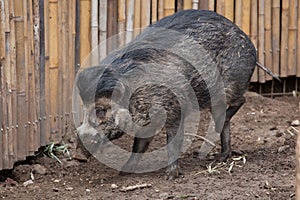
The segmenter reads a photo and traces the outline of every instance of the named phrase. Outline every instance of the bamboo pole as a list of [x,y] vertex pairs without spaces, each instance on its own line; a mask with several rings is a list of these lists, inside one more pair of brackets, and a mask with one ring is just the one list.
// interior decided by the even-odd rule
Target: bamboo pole
[[288,54],[289,48],[288,50],[289,31],[288,27],[289,23],[289,16],[288,18],[289,12],[289,1],[287,0],[286,1],[282,1],[282,15],[281,34],[281,53],[280,72],[280,76],[283,77],[287,77],[288,67]]
[[[92,52],[94,52],[94,49],[98,47],[98,28],[99,30],[98,23],[98,0],[91,0],[91,48]],[[91,54],[91,65],[95,65],[99,63],[98,53],[92,53]]]
[[7,59],[5,53],[5,30],[5,19],[10,15],[6,15],[4,5],[5,7],[5,2],[1,0],[0,3],[0,34],[3,33],[3,37],[0,37],[0,43],[3,44],[4,48],[2,51],[0,59],[0,107],[1,111],[0,116],[0,131],[1,135],[0,140],[0,157],[1,155],[0,162],[0,169],[6,168],[9,162],[8,151],[9,147],[8,136],[8,130],[5,128],[9,125],[7,125],[7,117],[8,115],[6,107],[7,107],[7,102],[6,104],[7,98],[6,96],[7,92],[5,87],[6,85],[6,72],[9,65],[7,67]]
[[[16,68],[17,78],[17,122],[19,125],[17,130],[18,140],[18,160],[26,159],[25,158],[28,152],[27,147],[27,133],[26,128],[27,128],[26,124],[27,120],[27,110],[28,112],[26,101],[26,80],[24,75],[27,73],[25,68],[26,68],[24,61],[25,60],[24,39],[24,20],[22,18],[15,18],[16,38],[16,62],[17,70]],[[14,0],[14,10],[15,16],[20,16],[24,16],[23,11],[23,2],[18,1]]]
[[[16,40],[15,21],[13,20],[6,20],[6,29],[7,43],[9,43],[5,45],[9,46],[9,52],[6,52],[7,65],[10,66],[10,70],[11,88],[11,102],[12,110],[11,108],[12,123],[14,126],[14,128],[12,128],[12,140],[11,144],[13,148],[13,151],[11,157],[12,162],[17,160],[18,148],[18,132],[16,126],[18,124],[17,115],[17,111],[18,107],[17,102],[17,87],[16,56],[17,58],[16,49]],[[6,16],[9,16],[9,13],[13,13],[14,11],[14,2],[9,0],[5,0],[6,8],[7,8],[5,12],[7,13]]]
[[191,9],[192,9],[193,5],[193,4],[192,0],[184,0],[184,10]]
[[41,64],[40,65],[40,74],[41,100],[41,113],[38,120],[41,126],[41,145],[46,145],[49,141],[51,129],[50,113],[51,111],[51,101],[50,78],[50,61],[49,57],[50,53],[49,45],[50,39],[50,29],[49,31],[50,24],[49,9],[50,5],[49,0],[40,0],[40,15],[41,17],[40,22],[42,26],[40,27],[41,31],[40,33],[41,41],[41,45],[44,40],[44,46],[42,45],[40,47],[41,56],[40,59]]
[[158,17],[158,0],[152,0],[151,3],[151,23],[155,23],[157,21]]
[[164,0],[164,16],[168,16],[174,14],[175,12],[175,0]]
[[[258,21],[258,0],[251,0],[251,23],[250,21],[251,27],[251,31],[250,38],[256,49],[256,53],[257,52],[258,42],[258,31],[257,27]],[[254,72],[251,79],[251,82],[257,82],[258,80],[258,71],[257,66],[254,70]]]
[[272,3],[272,51],[273,55],[272,60],[272,66],[269,66],[275,74],[279,74],[280,70],[280,0],[273,0]]
[[[90,13],[91,5],[90,1],[86,1],[82,0],[80,2],[80,47],[80,63],[84,63],[83,62],[87,63],[87,65],[90,65],[90,60],[86,60],[91,50],[90,28],[89,26],[90,24]],[[100,3],[100,9],[102,4],[103,6],[103,2],[107,2],[101,0]],[[100,10],[100,16],[102,16],[101,13],[102,10]],[[100,29],[101,31],[101,26]],[[99,38],[102,39],[104,38]]]
[[141,0],[135,0],[134,11],[134,36],[135,38],[138,34],[139,36],[141,25]]
[[192,1],[193,5],[192,8],[196,10],[199,8],[199,0],[194,0]]
[[126,20],[126,0],[118,0],[118,46],[120,47],[124,46],[125,42]]
[[164,0],[158,0],[158,18],[159,20],[163,18],[164,16]]
[[[177,0],[177,3],[176,12],[179,11],[183,10],[184,6],[183,8],[184,4],[184,0]],[[153,1],[152,0],[152,2],[153,2]]]
[[136,1],[132,0],[128,0],[126,12],[127,12],[126,30],[126,44],[130,42],[133,38],[133,34],[134,20],[134,2]]
[[225,3],[225,17],[232,21],[233,23],[234,21],[234,0],[226,0]]
[[151,12],[150,14],[151,6],[151,0],[145,0],[141,1],[141,13],[144,13],[141,16],[141,29],[143,29],[147,27],[150,23],[151,19]]
[[[268,68],[272,66],[272,31],[271,33],[272,27],[272,12],[271,14],[272,9],[271,7],[272,3],[271,0],[265,0],[265,48],[265,66],[269,67]],[[266,80],[272,80],[272,77],[270,76],[266,76]]]
[[243,2],[242,0],[235,0],[235,24],[241,28],[242,28],[242,16],[243,12],[242,8],[243,10],[242,6]]
[[108,4],[108,16],[107,20],[108,26],[107,31],[107,35],[109,39],[107,41],[107,52],[109,55],[109,53],[117,48],[117,41],[114,36],[114,38],[112,38],[116,33],[117,35],[117,11],[118,13],[117,6],[117,0],[109,0],[107,6]]
[[297,74],[297,72],[296,67],[297,69],[296,62],[296,53],[297,43],[296,45],[297,39],[297,6],[298,8],[297,0],[289,0],[290,2],[289,11],[288,36],[289,40],[288,41],[288,75],[293,76]]
[[[265,19],[264,21],[265,15],[264,0],[259,0],[258,15],[259,13],[258,20],[259,27],[258,30],[258,34],[259,38],[258,43],[258,60],[261,64],[265,65],[265,59],[264,50],[265,52],[264,46],[265,42],[264,38],[265,32],[264,28],[265,26]],[[265,81],[265,72],[261,70],[259,72],[259,81],[260,83],[264,83]]]
[[217,13],[221,14],[221,15],[225,16],[225,0],[218,0],[217,3]]
[[[2,73],[4,70],[6,58],[5,51],[5,16],[5,4],[4,0],[0,0],[0,110],[2,111],[3,109],[3,95],[3,85],[2,81],[3,76]],[[3,136],[3,132],[5,128],[6,127],[3,127],[5,120],[5,116],[3,112],[2,112],[0,112],[0,133],[2,136],[0,139],[0,157],[1,155],[0,162],[0,170],[3,169],[3,153],[2,149],[3,143],[2,144]]]
[[251,0],[243,0],[242,7],[242,28],[244,32],[248,35],[250,34],[250,14]]
[[99,37],[100,43],[99,54],[100,60],[104,59],[106,57],[107,51],[107,45],[106,41],[107,37],[107,0],[103,0],[99,2],[99,24],[100,22],[99,29]]
[[209,0],[201,0],[199,1],[199,5],[198,9],[204,10],[208,10],[208,8]]
[[215,11],[215,0],[207,0],[209,1],[208,4],[208,10]]
[[[300,77],[300,1],[298,0],[298,10],[297,23],[298,21],[297,27],[298,25],[297,34],[297,56],[296,54],[297,60],[297,70],[296,68],[297,72],[297,77]],[[300,196],[299,197],[300,199]]]

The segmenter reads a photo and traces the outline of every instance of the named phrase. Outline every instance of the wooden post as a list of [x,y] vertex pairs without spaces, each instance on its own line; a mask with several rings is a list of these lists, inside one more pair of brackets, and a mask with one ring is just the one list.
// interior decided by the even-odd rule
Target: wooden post
[[108,10],[107,17],[108,15],[107,22],[107,38],[108,36],[107,45],[107,54],[109,54],[109,53],[117,48],[117,40],[114,38],[110,38],[116,34],[117,34],[117,11],[118,13],[117,6],[117,0],[109,0],[108,3]]
[[225,17],[232,21],[233,23],[234,21],[234,0],[226,0],[225,3]]
[[192,5],[193,9],[197,10],[199,7],[199,0],[193,0],[193,7]]
[[251,0],[243,0],[242,7],[242,28],[244,32],[248,35],[250,35],[250,16]]
[[221,14],[221,15],[225,16],[225,0],[218,0],[217,3],[217,13]]
[[243,12],[242,7],[243,1],[241,0],[235,0],[235,24],[241,28],[242,28],[242,16]]
[[297,23],[298,21],[297,27],[298,25],[297,33],[298,37],[297,38],[297,56],[296,54],[297,60],[297,77],[300,77],[300,1],[298,0],[298,14]]
[[[184,6],[183,8],[184,4],[184,0],[177,0],[176,3],[177,1],[176,12],[179,11],[183,10]],[[153,1],[152,0],[152,2],[153,2]]]
[[[81,65],[84,61],[88,67],[89,64],[90,66],[90,60],[86,60],[91,50],[91,46],[90,29],[90,19],[91,5],[90,1],[81,0],[80,3],[80,61]],[[104,1],[101,0],[100,2],[100,6],[101,6]],[[102,10],[101,9],[100,12],[100,16],[102,12]],[[100,30],[101,32],[101,28],[100,26]],[[106,7],[105,7],[106,9],[108,8]],[[101,27],[101,22],[100,25]]]

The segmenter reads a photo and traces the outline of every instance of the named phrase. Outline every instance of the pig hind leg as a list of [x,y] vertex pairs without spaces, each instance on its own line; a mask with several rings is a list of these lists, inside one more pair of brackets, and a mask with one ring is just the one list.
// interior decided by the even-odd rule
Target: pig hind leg
[[220,120],[220,113],[217,112],[213,113],[213,117],[215,121],[216,125],[216,130],[217,132],[221,132],[221,153],[219,159],[220,161],[224,161],[229,157],[230,157],[232,152],[231,147],[230,128],[230,121],[231,119],[245,102],[245,97],[241,96],[233,105],[229,105],[229,106],[226,110],[226,114],[225,118],[224,125],[222,124],[223,120]]
[[153,138],[153,137],[144,138],[138,137],[136,136],[134,139],[133,150],[132,148],[132,153],[129,159],[126,163],[122,168],[119,174],[121,175],[125,175],[130,173],[134,173],[137,166],[143,154],[144,153],[145,153],[148,148],[149,145]]
[[167,134],[167,140],[168,160],[168,166],[166,171],[168,180],[173,180],[179,176],[180,175],[178,157],[179,159],[182,144],[183,140],[183,125],[182,125],[178,128],[173,127],[171,128],[167,128],[166,132]]

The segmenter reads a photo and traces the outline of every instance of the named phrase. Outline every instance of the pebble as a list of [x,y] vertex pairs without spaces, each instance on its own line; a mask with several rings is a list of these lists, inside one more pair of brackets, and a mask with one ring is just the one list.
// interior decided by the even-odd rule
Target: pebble
[[25,187],[34,183],[32,180],[27,180],[29,181],[25,181],[23,184],[24,187],[25,185]]
[[67,191],[71,191],[75,188],[71,187],[67,187],[66,189]]
[[37,174],[41,174],[42,175],[46,174],[47,170],[45,167],[39,164],[35,164],[33,167],[33,171],[37,173]]
[[286,150],[290,147],[289,145],[285,145],[278,148],[278,153],[280,153]]
[[119,187],[115,184],[111,184],[111,188],[114,189],[118,188]]
[[291,123],[292,126],[299,126],[300,125],[300,121],[298,120],[293,120]]

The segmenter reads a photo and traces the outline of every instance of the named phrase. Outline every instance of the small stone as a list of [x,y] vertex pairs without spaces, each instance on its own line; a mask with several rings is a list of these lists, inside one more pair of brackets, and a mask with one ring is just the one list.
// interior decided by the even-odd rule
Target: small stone
[[45,167],[39,164],[35,164],[33,167],[33,171],[37,173],[37,174],[41,174],[42,175],[46,174],[47,170]]
[[113,189],[117,189],[119,187],[115,184],[111,184],[111,188]]
[[90,189],[86,189],[86,192],[91,192],[91,190]]
[[67,168],[74,166],[79,166],[80,164],[81,163],[77,160],[73,160],[63,159],[62,162],[64,167]]
[[60,181],[59,179],[56,179],[52,182],[57,183],[61,182]]
[[59,192],[59,189],[57,188],[53,188],[54,193],[55,192]]
[[67,191],[71,191],[75,188],[71,187],[67,187],[66,189]]
[[286,150],[290,147],[289,145],[285,145],[278,148],[278,153],[280,153]]
[[32,184],[35,183],[31,180],[27,180],[29,181],[25,181],[23,184],[24,187],[28,187],[27,186]]
[[292,126],[299,126],[300,125],[300,121],[298,120],[293,120],[291,123]]

